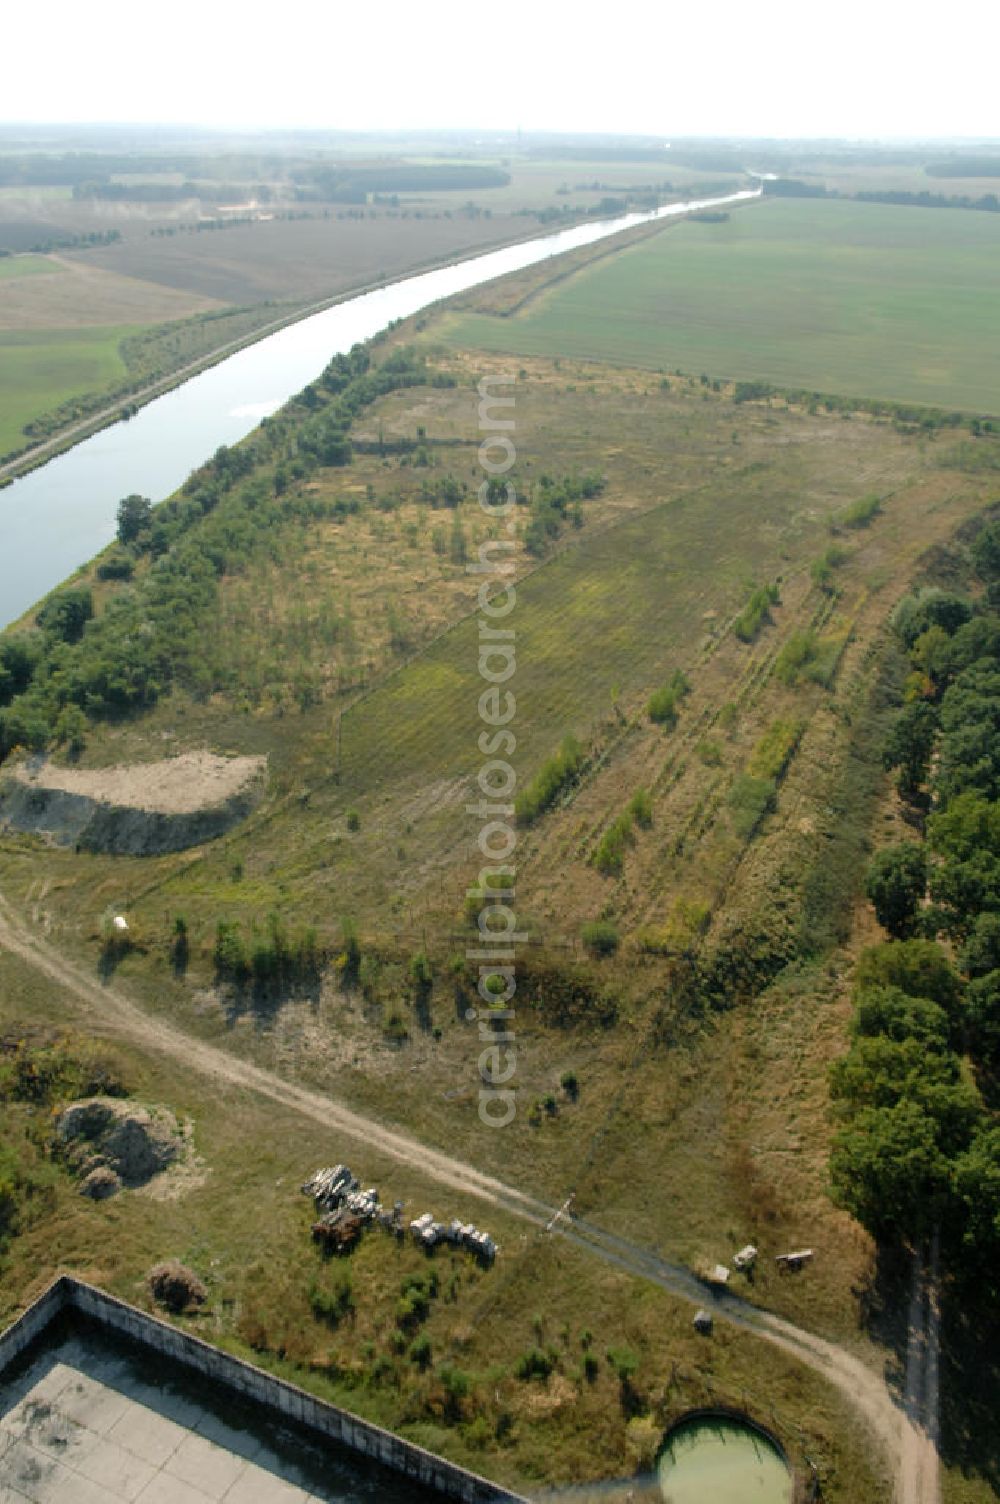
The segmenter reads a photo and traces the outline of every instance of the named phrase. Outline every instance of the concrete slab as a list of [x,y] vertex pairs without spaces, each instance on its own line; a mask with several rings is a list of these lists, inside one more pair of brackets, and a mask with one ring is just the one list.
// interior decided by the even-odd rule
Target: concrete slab
[[186,1435],[185,1429],[172,1420],[128,1401],[126,1410],[108,1432],[108,1438],[157,1470],[161,1469],[174,1454]]
[[184,1483],[161,1472],[157,1474],[151,1482],[138,1497],[135,1504],[206,1504],[206,1495]]
[[98,1438],[94,1447],[77,1465],[80,1473],[90,1481],[102,1486],[110,1497],[132,1503],[155,1475],[155,1469],[148,1463],[141,1460],[106,1438]]
[[196,1433],[189,1433],[164,1467],[164,1472],[198,1489],[211,1500],[222,1501],[236,1481],[250,1467],[246,1460],[237,1456]]
[[308,1494],[302,1489],[275,1476],[257,1469],[248,1469],[234,1484],[224,1499],[224,1504],[311,1504],[319,1497],[314,1494]]
[[284,1417],[253,1408],[194,1374],[164,1363],[145,1350],[129,1347],[89,1329],[56,1336],[11,1377],[0,1375],[0,1504],[348,1504],[413,1504],[434,1497],[430,1492],[379,1470],[345,1450],[328,1446],[291,1426]]

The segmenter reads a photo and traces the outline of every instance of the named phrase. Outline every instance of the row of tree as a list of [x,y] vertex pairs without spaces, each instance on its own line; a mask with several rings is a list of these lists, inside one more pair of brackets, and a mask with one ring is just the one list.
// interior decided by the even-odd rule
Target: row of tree
[[152,705],[177,682],[199,695],[214,690],[204,639],[204,626],[225,575],[244,572],[253,558],[273,555],[281,527],[297,517],[307,521],[317,515],[317,500],[295,484],[320,466],[351,462],[350,423],[355,416],[386,392],[432,380],[422,356],[408,350],[394,351],[376,368],[366,346],[336,357],[318,382],[236,448],[222,447],[175,495],[155,508],[142,496],[125,497],[118,508],[118,542],[97,568],[99,577],[115,585],[100,614],[88,587],[67,587],[53,593],[42,606],[31,629],[0,638],[0,762],[17,746],[40,749],[55,740],[79,746],[89,720],[113,718]]
[[876,852],[868,871],[867,892],[890,939],[865,953],[858,966],[850,1051],[833,1070],[832,1091],[841,1121],[830,1160],[834,1195],[883,1243],[913,1243],[940,1228],[953,1271],[996,1288],[1000,1237],[1000,525],[991,523],[978,532],[970,554],[983,591],[972,600],[944,590],[926,590],[903,601],[894,616],[894,629],[909,662],[902,707],[885,748],[885,765],[897,772],[897,787],[923,837]]

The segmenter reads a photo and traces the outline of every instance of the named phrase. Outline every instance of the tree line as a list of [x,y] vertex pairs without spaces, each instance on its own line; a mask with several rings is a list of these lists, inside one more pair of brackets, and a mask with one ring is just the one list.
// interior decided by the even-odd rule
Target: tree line
[[857,968],[850,1050],[833,1069],[832,1092],[840,1123],[830,1159],[834,1196],[884,1244],[917,1244],[939,1228],[952,1275],[994,1291],[1000,1252],[1000,523],[983,526],[970,548],[979,590],[971,596],[930,588],[906,598],[894,613],[893,628],[908,665],[901,708],[888,736],[884,760],[920,837],[878,850],[868,868],[866,889],[889,939],[864,953]]

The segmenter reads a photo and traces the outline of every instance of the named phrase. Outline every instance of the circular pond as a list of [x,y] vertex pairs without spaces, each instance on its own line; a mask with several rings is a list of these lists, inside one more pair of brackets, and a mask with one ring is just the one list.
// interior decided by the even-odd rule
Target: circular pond
[[780,1448],[762,1431],[736,1417],[719,1414],[703,1414],[683,1420],[668,1435],[658,1461],[659,1482],[665,1504],[791,1504],[793,1477]]

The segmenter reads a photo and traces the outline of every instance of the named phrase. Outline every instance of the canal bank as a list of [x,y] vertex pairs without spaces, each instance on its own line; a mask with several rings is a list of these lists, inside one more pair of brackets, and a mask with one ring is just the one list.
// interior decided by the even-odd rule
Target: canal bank
[[113,538],[118,501],[125,495],[138,494],[158,503],[174,492],[193,470],[221,446],[235,444],[318,375],[333,356],[375,336],[391,324],[455,294],[637,226],[761,197],[758,190],[747,190],[721,198],[681,202],[655,210],[577,226],[449,264],[349,298],[254,342],[152,401],[127,422],[114,423],[0,490],[0,523],[5,546],[0,561],[0,626],[8,625]]

